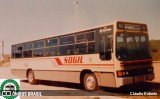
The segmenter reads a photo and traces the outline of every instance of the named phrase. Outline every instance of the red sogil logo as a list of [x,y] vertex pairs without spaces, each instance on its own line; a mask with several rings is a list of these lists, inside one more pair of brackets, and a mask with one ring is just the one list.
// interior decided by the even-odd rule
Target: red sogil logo
[[82,61],[83,57],[81,56],[76,56],[74,57],[66,57],[64,58],[64,62],[65,64],[72,63],[83,63],[83,59]]

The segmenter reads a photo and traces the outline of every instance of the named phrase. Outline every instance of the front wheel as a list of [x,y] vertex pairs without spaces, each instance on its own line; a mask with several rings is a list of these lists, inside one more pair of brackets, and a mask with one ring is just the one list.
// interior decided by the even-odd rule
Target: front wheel
[[92,74],[85,74],[84,79],[83,81],[85,90],[90,91],[94,91],[98,89],[98,85],[97,80],[95,75],[91,73]]
[[34,72],[31,70],[30,69],[27,76],[28,78],[28,82],[33,85],[36,84],[37,84],[37,80],[35,78]]

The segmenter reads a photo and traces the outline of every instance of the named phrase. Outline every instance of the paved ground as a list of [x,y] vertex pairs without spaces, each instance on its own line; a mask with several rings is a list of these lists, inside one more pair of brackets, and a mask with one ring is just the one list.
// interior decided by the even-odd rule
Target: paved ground
[[[154,64],[155,72],[155,78],[152,82],[148,82],[144,84],[140,84],[129,86],[127,86],[122,89],[116,89],[104,88],[104,89],[99,91],[90,95],[99,95],[97,96],[64,96],[65,94],[68,95],[72,95],[72,90],[76,92],[80,91],[84,92],[79,84],[64,83],[60,82],[42,81],[39,84],[35,85],[31,85],[27,83],[27,80],[23,79],[21,79],[21,86],[20,84],[21,90],[70,90],[67,93],[59,92],[59,96],[54,96],[46,97],[48,96],[40,97],[23,97],[20,99],[54,99],[52,98],[61,99],[72,99],[70,98],[77,99],[112,99],[123,98],[127,98],[138,99],[136,98],[145,99],[147,98],[150,99],[154,98],[151,96],[148,97],[144,96],[125,96],[120,96],[123,95],[127,95],[128,93],[123,90],[133,91],[132,90],[149,91],[159,92],[160,94],[160,63],[156,63]],[[10,71],[10,67],[8,66],[6,67],[0,67],[0,79],[6,79],[13,78],[11,79],[17,78],[16,76],[12,75]],[[159,99],[160,97],[156,96],[153,97]],[[107,96],[109,95],[114,95],[112,96]],[[114,96],[115,95],[117,96]]]

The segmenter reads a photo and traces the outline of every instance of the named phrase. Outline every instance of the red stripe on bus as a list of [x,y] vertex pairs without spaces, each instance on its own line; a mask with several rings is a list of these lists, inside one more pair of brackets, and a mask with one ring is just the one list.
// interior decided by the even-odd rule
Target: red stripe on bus
[[58,64],[59,65],[63,65],[60,59],[59,58],[55,58],[55,59]]
[[62,65],[69,66],[67,65],[72,66],[114,66],[114,64],[64,64]]
[[55,58],[55,59],[58,64],[58,65],[69,66],[114,66],[114,64],[62,64],[61,60],[59,58]]

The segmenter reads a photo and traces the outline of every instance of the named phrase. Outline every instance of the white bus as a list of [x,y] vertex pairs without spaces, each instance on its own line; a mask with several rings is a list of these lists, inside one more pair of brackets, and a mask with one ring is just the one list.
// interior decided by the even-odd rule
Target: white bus
[[147,24],[128,22],[121,21],[117,21],[110,24],[94,28],[61,35],[51,37],[32,41],[12,45],[12,49],[11,68],[12,73],[18,76],[28,78],[28,82],[31,84],[36,84],[38,80],[47,80],[65,82],[78,83],[82,84],[87,91],[92,91],[96,90],[100,86],[114,87],[117,88],[129,84],[134,84],[134,83],[150,81],[154,79],[154,72],[152,64],[152,59],[150,53],[149,40],[148,35]]

